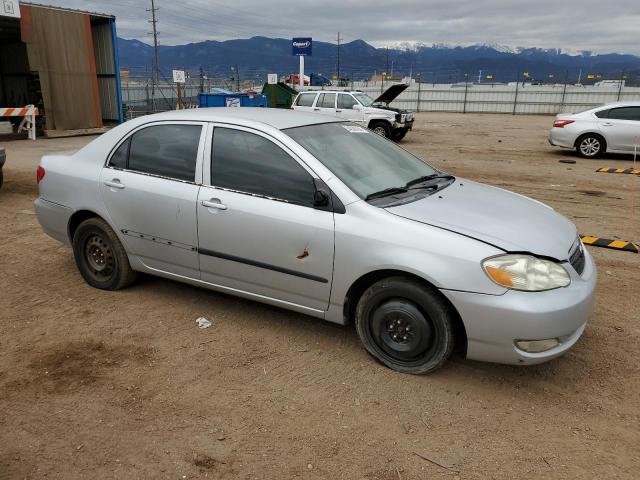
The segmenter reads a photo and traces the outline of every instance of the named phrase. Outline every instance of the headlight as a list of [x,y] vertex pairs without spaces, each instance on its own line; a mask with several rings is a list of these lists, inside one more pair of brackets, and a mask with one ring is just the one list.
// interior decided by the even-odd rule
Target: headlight
[[490,279],[497,284],[509,289],[527,291],[544,291],[569,286],[570,278],[568,273],[563,266],[554,262],[537,258],[531,255],[517,254],[509,254],[490,258],[482,261],[482,267]]
[[401,117],[401,122],[405,122],[407,118],[407,115],[406,114],[402,114]]

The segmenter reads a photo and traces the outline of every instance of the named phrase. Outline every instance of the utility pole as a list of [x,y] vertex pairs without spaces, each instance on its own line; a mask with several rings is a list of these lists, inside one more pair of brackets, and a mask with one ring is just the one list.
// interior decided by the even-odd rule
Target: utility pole
[[202,66],[200,66],[199,71],[200,86],[199,87],[199,93],[204,93],[204,74]]
[[153,75],[152,86],[151,100],[153,105],[153,109],[155,112],[155,88],[159,85],[160,71],[159,62],[158,41],[158,37],[159,33],[157,30],[157,21],[156,13],[159,9],[155,5],[155,0],[151,0],[151,9],[147,9],[146,11],[151,12],[151,20],[148,22],[152,24],[152,30],[151,34],[153,35],[154,52],[154,66],[152,74]]
[[340,32],[338,32],[337,41],[337,60],[336,65],[337,75],[338,85],[340,85],[341,76],[340,69],[340,45],[341,39]]
[[385,72],[390,72],[389,67],[389,49],[390,48],[386,47],[386,61]]
[[239,70],[237,65],[235,65],[236,77],[236,88],[237,92],[240,92],[240,85]]

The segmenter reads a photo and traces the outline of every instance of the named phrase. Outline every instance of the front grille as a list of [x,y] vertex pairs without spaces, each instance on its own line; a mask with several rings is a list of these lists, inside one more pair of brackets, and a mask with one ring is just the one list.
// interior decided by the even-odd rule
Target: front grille
[[569,259],[570,263],[579,275],[582,275],[585,265],[585,260],[584,247],[580,239],[578,239],[577,243],[571,254]]

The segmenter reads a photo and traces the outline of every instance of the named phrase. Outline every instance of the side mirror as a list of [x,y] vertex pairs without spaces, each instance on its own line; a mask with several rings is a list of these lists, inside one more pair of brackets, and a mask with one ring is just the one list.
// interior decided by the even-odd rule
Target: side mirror
[[352,108],[354,110],[361,110],[363,109],[362,105],[358,104],[354,104]]
[[330,199],[328,193],[323,190],[316,190],[314,194],[314,201],[313,203],[314,207],[325,207],[329,205]]

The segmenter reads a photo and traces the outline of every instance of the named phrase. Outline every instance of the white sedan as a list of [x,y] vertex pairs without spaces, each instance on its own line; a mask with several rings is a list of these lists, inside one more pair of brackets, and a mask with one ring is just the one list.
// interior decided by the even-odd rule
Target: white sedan
[[585,158],[595,158],[606,152],[610,153],[631,154],[640,152],[640,101],[634,102],[622,102],[612,103],[574,114],[558,114],[549,135],[549,141],[552,145],[567,148],[575,148],[578,154]]

